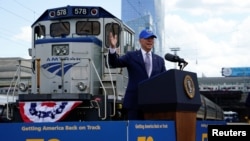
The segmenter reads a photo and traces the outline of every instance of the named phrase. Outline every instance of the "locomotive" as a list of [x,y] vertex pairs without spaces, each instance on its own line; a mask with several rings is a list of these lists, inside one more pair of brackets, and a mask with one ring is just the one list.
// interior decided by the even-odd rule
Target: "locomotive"
[[[109,37],[110,32],[118,36],[117,51],[121,56],[128,51],[135,50],[134,31],[122,21],[101,7],[85,6],[66,6],[63,7],[48,9],[32,24],[32,46],[29,50],[29,54],[31,58],[31,80],[25,80],[17,79],[18,97],[16,101],[11,103],[9,101],[5,106],[1,106],[3,109],[1,114],[5,121],[14,122],[47,122],[70,121],[126,120],[126,116],[122,108],[122,103],[128,79],[127,70],[123,68],[113,68],[109,66],[108,59]],[[200,109],[197,113],[197,118],[205,120],[208,119],[204,114],[209,115],[204,107],[215,104],[202,96],[202,104]],[[214,119],[218,120],[220,118],[210,116],[209,119]],[[221,112],[223,111],[218,106],[217,109],[212,109]],[[19,65],[19,71],[21,71],[23,66]],[[21,78],[20,74],[18,77]]]

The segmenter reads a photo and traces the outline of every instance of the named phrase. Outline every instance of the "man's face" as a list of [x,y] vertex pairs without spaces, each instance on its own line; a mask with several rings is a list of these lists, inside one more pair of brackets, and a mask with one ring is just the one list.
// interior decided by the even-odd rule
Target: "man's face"
[[154,37],[149,37],[151,38],[143,39],[145,38],[140,39],[140,43],[142,48],[146,51],[148,52],[149,51],[153,48],[154,44]]

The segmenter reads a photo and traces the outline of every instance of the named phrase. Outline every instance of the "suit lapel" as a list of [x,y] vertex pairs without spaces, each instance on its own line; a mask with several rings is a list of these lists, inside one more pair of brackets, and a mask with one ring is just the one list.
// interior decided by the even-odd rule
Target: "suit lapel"
[[145,67],[143,56],[141,50],[137,50],[136,53],[137,59],[135,60],[139,60],[138,61],[141,65]]

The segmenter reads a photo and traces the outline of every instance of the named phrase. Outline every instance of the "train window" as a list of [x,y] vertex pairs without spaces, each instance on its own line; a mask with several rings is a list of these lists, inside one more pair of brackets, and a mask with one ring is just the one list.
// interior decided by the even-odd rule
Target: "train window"
[[109,37],[109,33],[114,33],[112,34],[117,35],[117,40],[118,38],[117,45],[115,46],[119,47],[120,42],[119,38],[120,28],[119,24],[115,23],[108,23],[107,25],[106,23],[105,31],[106,37],[105,35],[106,39],[105,37],[105,43],[106,47],[109,47],[110,46]]
[[96,21],[78,21],[76,24],[76,33],[79,35],[99,35],[100,33],[100,23]]
[[70,31],[70,26],[69,22],[58,22],[56,23],[52,23],[50,26],[50,35],[53,37],[60,37],[64,36],[69,35]]
[[35,27],[34,32],[35,36],[35,40],[45,38],[45,26],[41,25],[39,25]]
[[125,52],[129,51],[134,50],[134,38],[133,34],[127,31],[125,31],[124,34],[124,46],[123,44],[124,48],[124,52]]

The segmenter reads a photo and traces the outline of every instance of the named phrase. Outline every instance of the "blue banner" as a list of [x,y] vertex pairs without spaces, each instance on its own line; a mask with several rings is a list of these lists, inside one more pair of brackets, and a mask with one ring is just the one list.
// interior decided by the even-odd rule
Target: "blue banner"
[[196,124],[196,141],[208,141],[208,125],[226,125],[226,121],[197,121]]
[[175,124],[175,122],[173,121],[129,121],[128,126],[128,137],[129,141],[169,141],[176,141]]
[[127,121],[118,121],[114,122],[108,121],[103,122],[99,122],[69,122],[47,123],[1,123],[0,126],[1,135],[0,140],[3,141],[127,141]]
[[[176,141],[176,136],[175,121],[167,121],[161,120],[159,121],[107,121],[85,122],[67,122],[45,123],[0,123],[0,129],[1,135],[0,140],[3,141],[167,141]],[[196,141],[208,141],[208,125],[226,125],[226,121],[196,121]]]
[[250,67],[236,67],[234,68],[222,68],[222,76],[229,77],[249,77],[250,75]]

